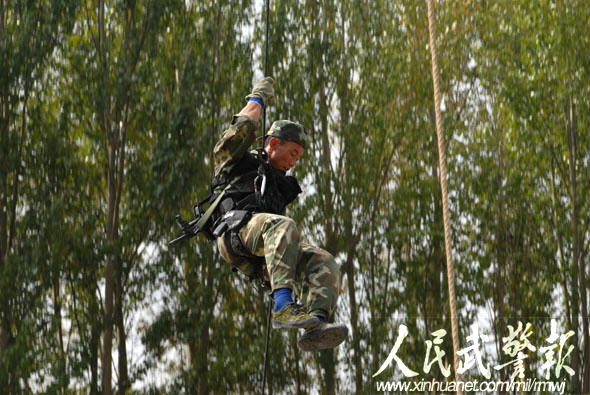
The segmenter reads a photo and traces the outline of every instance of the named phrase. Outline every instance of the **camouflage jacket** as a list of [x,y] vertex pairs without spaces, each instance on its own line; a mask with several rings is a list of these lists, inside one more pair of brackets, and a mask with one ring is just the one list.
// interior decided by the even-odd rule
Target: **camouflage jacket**
[[248,116],[240,115],[235,115],[229,128],[224,131],[221,137],[214,147],[214,177],[217,178],[228,175],[236,164],[245,154],[256,139],[256,133],[259,123],[255,120]]
[[[219,192],[221,187],[225,186],[228,181],[240,177],[239,181],[226,192],[228,198],[223,200],[218,211],[219,215],[232,209],[247,210],[253,212],[265,212],[279,214],[284,214],[286,206],[294,200],[301,191],[300,187],[295,177],[286,175],[284,171],[267,166],[265,171],[266,185],[264,196],[254,197],[254,187],[255,179],[258,174],[259,160],[256,153],[247,152],[249,148],[256,139],[256,131],[258,127],[258,122],[247,116],[234,116],[231,126],[224,132],[214,148],[214,161],[215,169],[211,187],[213,192]],[[232,200],[232,203],[225,200]]]

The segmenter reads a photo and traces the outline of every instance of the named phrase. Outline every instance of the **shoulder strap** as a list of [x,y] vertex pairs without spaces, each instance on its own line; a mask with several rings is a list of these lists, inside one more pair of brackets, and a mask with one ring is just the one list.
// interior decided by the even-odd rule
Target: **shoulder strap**
[[203,226],[209,219],[220,202],[225,193],[232,185],[232,183],[228,183],[228,184],[224,189],[211,204],[197,223],[196,222],[195,228],[200,230]]
[[222,191],[220,192],[195,225],[195,228],[198,232],[207,222],[217,207],[228,190],[236,183],[237,183],[247,176],[247,173],[241,176],[228,183]]

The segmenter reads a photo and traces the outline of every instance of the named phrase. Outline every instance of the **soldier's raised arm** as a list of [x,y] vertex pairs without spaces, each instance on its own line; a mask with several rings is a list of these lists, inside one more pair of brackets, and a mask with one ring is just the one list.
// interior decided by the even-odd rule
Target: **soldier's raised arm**
[[221,137],[214,148],[214,160],[215,172],[214,176],[217,177],[230,172],[234,164],[244,155],[255,140],[262,108],[274,97],[273,79],[270,77],[265,77],[254,85],[252,91],[245,99],[249,101],[244,108],[233,118],[232,123],[228,129],[224,131]]

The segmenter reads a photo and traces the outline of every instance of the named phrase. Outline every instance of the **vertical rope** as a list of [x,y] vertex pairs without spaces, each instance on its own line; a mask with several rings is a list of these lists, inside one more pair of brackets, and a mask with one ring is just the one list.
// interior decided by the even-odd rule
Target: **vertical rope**
[[[266,0],[266,12],[265,35],[265,42],[264,65],[264,73],[263,77],[269,76],[268,75],[269,45],[269,17],[270,13],[269,9],[270,5],[270,0]],[[264,136],[266,131],[266,106],[264,106],[263,111],[262,135],[262,140],[264,140]]]
[[[454,266],[452,256],[452,248],[450,222],[447,180],[447,167],[444,134],[440,109],[441,97],[440,93],[439,74],[437,55],[435,24],[433,5],[432,0],[426,0],[428,11],[429,37],[431,55],[432,75],[434,92],[435,110],[435,120],[438,145],[439,163],[439,179],[442,193],[443,213],[445,247],[447,270],[447,278],[449,299],[451,318],[452,338],[454,354],[454,364],[455,379],[458,383],[462,379],[458,373],[459,361],[459,357],[457,353],[459,350],[459,334],[456,304],[455,279]],[[456,393],[462,394],[461,390]]]
[[[271,316],[272,308],[272,297],[270,297],[269,302],[267,318],[267,323],[265,341],[264,362],[263,372],[262,395],[266,394],[265,393],[266,379],[268,367],[268,349],[270,337]],[[266,0],[266,12],[265,35],[264,64],[264,77],[268,76],[269,42],[269,26],[270,4],[270,0]],[[266,104],[263,108],[263,118],[261,134],[262,136],[262,144],[264,144],[264,138],[266,130]]]
[[270,333],[271,319],[272,305],[272,301],[269,301],[268,311],[267,318],[267,322],[265,342],[264,361],[263,378],[262,391],[262,395],[264,395],[265,391],[268,362],[268,352]]

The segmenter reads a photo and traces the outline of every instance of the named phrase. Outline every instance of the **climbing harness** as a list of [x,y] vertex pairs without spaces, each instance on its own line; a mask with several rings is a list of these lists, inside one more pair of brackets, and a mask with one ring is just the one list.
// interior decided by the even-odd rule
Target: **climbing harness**
[[[210,241],[215,239],[214,231],[211,220],[213,215],[228,191],[235,185],[247,177],[247,174],[245,174],[228,183],[219,194],[212,193],[207,197],[193,206],[195,218],[189,222],[185,220],[178,214],[175,216],[176,220],[183,232],[183,234],[177,238],[169,242],[169,245],[173,245],[179,242],[193,237],[202,232]],[[209,203],[211,203],[204,213],[202,209],[202,206]]]
[[195,218],[189,222],[185,220],[178,213],[175,218],[177,222],[183,231],[183,234],[177,238],[169,242],[169,245],[173,245],[183,240],[194,237],[199,233],[202,232],[212,241],[214,238],[208,227],[205,227],[212,215],[224,196],[226,191],[234,184],[229,182],[222,192],[218,194],[205,212],[202,212],[201,206],[209,202],[213,195],[211,195],[193,206]]

